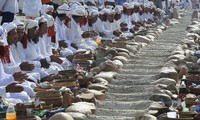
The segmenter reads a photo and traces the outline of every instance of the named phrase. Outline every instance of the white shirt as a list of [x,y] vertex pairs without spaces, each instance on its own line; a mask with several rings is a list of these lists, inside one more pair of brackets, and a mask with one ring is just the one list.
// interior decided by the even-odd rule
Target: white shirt
[[[18,1],[16,0],[9,0],[3,1],[5,0],[1,1],[3,0],[0,1],[5,2],[3,7],[2,8],[2,12],[6,12],[17,13],[19,12],[18,3]],[[1,6],[3,5],[0,5],[0,12],[1,10]],[[1,4],[1,3],[0,2],[0,4]]]
[[4,65],[4,69],[7,74],[13,74],[17,72],[20,72],[21,70],[22,69],[18,66],[21,65],[15,61],[13,55],[14,53],[11,52],[15,50],[12,49],[14,49],[14,45],[10,45],[10,50],[9,51],[10,57],[10,61],[12,62],[5,64]]
[[[1,59],[0,60],[0,86],[6,86],[15,81],[13,76],[9,74],[5,73],[3,65]],[[1,91],[1,90],[0,89],[0,91]]]
[[42,5],[41,0],[25,0],[24,3],[22,12],[27,16],[34,17],[39,17],[40,16],[40,12]]
[[68,40],[66,38],[66,33],[65,35],[66,31],[66,27],[65,24],[61,21],[60,20],[57,16],[55,19],[56,33],[56,40],[60,41],[61,40],[66,40],[64,41]]
[[36,66],[36,67],[40,68],[41,66],[40,62],[38,61],[27,61],[30,59],[27,59],[25,53],[25,49],[23,48],[23,44],[20,42],[17,43],[17,48],[19,52],[20,50],[19,55],[19,56],[22,62],[26,62],[26,61],[30,62]]
[[71,41],[77,45],[83,44],[82,38],[83,39],[81,35],[82,35],[83,31],[81,29],[80,25],[76,23],[72,18],[71,21],[71,34],[70,38],[71,36],[70,40],[73,40]]

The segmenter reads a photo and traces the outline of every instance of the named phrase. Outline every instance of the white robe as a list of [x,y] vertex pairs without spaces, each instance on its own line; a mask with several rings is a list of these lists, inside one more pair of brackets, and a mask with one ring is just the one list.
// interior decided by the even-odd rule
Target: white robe
[[71,33],[70,40],[72,40],[72,44],[73,43],[77,45],[79,49],[86,49],[90,47],[88,46],[87,46],[84,44],[84,40],[81,35],[82,35],[83,31],[81,29],[80,25],[76,23],[72,18],[71,21],[71,30],[70,28],[71,32],[70,30]]
[[1,0],[0,5],[1,3],[0,7],[0,11],[4,12],[8,12],[15,13],[15,14],[19,12],[18,3],[18,1],[16,0],[5,0],[7,1]]
[[[40,39],[38,43],[40,51],[43,56],[44,57],[50,59],[50,57],[52,54],[51,46],[50,43],[50,39],[47,35],[46,33],[42,38],[40,36],[39,40]],[[63,64],[61,65],[57,63],[53,62],[50,63],[53,64],[55,66],[56,66],[61,70],[63,70],[63,68],[67,69],[69,69],[67,68],[71,66],[71,62],[65,58],[59,58],[63,60]]]
[[10,102],[13,103],[29,101],[30,99],[31,98],[27,95],[28,94],[24,92],[18,93],[6,93],[6,86],[14,82],[15,81],[13,76],[9,74],[5,73],[3,65],[1,59],[0,62],[0,96],[1,96],[5,99],[10,103]]
[[[40,61],[41,59],[45,59],[44,58],[40,52],[40,50],[38,44],[36,44],[31,41],[32,42],[28,41],[27,46],[28,47],[24,50],[25,52],[26,57],[28,61]],[[41,68],[43,69],[49,74],[47,75],[54,74],[58,73],[58,71],[61,70],[57,68],[57,67],[50,65],[50,68],[48,69]],[[41,75],[41,78],[46,77],[46,75],[42,76],[44,75]],[[50,61],[49,59],[48,61]]]
[[33,17],[39,17],[40,16],[40,12],[42,5],[41,0],[24,0],[23,10],[22,11],[26,16]]
[[[12,65],[13,66],[15,67],[18,66],[23,62],[25,62],[21,60],[20,57],[19,53],[22,51],[18,51],[17,47],[13,44],[14,45],[10,45],[10,54],[11,62],[10,66],[11,65],[10,67],[11,69],[8,71],[12,72],[9,74],[14,74],[16,72],[20,72],[21,70],[20,68],[20,71],[12,71]],[[35,81],[36,83],[36,81],[41,79],[40,76],[41,75],[37,72],[35,71],[26,71],[30,79]]]
[[45,69],[41,68],[41,63],[38,61],[31,61],[30,59],[26,58],[25,49],[24,50],[23,46],[21,42],[18,42],[17,44],[17,48],[19,52],[20,50],[19,54],[19,58],[20,56],[21,61],[26,62],[27,61],[35,65],[36,68],[33,70],[39,72],[40,73],[40,77],[43,78],[49,75],[50,74],[52,74],[50,73],[52,72],[48,73],[48,69]]
[[127,24],[129,29],[132,29],[133,27],[132,20],[132,16],[129,16],[125,14],[122,14],[121,21],[122,23],[126,23]]
[[132,16],[132,20],[130,21],[139,22],[140,21],[140,17],[139,13],[133,13]]
[[55,43],[56,48],[54,49],[57,49],[59,45],[58,45],[58,41],[61,40],[66,40],[64,41],[68,44],[68,48],[62,48],[61,50],[61,54],[63,57],[67,57],[66,56],[74,54],[76,51],[77,50],[70,46],[71,44],[72,42],[73,44],[72,40],[69,39],[71,34],[70,34],[69,30],[70,31],[65,25],[62,21],[61,22],[57,16],[55,20],[56,32],[56,41],[57,43]]
[[96,22],[92,25],[92,30],[93,30],[98,33],[102,33],[101,32],[107,35],[107,37],[112,35],[112,31],[106,30],[105,27],[105,22],[102,21],[98,18]]

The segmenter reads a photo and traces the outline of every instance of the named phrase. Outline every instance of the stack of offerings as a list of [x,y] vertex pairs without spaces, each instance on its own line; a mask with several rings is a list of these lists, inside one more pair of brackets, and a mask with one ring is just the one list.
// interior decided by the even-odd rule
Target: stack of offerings
[[92,66],[94,58],[94,54],[90,51],[79,51],[81,52],[77,52],[74,56],[72,61],[72,65],[74,69],[79,69],[80,66],[83,70],[88,71],[89,71]]
[[57,90],[50,89],[45,91],[40,91],[36,93],[36,99],[37,97],[40,101],[44,101],[46,105],[53,105],[53,107],[61,107],[62,106],[62,102],[63,98],[61,92]]
[[59,90],[61,87],[65,87],[70,88],[70,89],[74,94],[75,95],[76,95],[79,89],[79,85],[78,78],[79,77],[81,73],[79,73],[75,70],[63,70],[65,71],[60,71],[59,74],[62,75],[62,78],[58,80],[54,80],[51,84],[52,84],[52,88]]

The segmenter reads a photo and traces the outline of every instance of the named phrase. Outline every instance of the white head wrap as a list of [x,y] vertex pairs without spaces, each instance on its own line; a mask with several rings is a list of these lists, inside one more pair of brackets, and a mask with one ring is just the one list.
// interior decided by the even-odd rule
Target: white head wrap
[[50,27],[54,25],[54,18],[50,15],[45,14],[44,17],[46,18],[47,22],[47,27]]
[[53,11],[54,9],[55,8],[51,5],[43,5],[41,9],[41,14],[44,14],[50,11]]
[[134,8],[133,7],[130,3],[126,2],[123,4],[123,8],[124,7],[128,9]]
[[116,13],[121,14],[123,10],[123,7],[121,5],[117,5],[114,9]]
[[99,13],[101,15],[105,14],[106,13],[110,13],[110,10],[106,8],[102,9]]
[[6,37],[7,38],[6,30],[1,26],[0,27],[0,45],[8,46],[6,45],[8,45],[7,41]]
[[98,10],[90,10],[88,15],[91,16],[98,16],[99,14]]
[[60,14],[67,14],[70,10],[68,5],[64,3],[64,4],[58,7],[57,9],[57,13]]
[[117,13],[113,10],[108,9],[108,10],[105,11],[105,13],[109,14],[109,15]]
[[71,2],[70,5],[69,3],[71,11],[75,10],[77,6],[82,6],[81,3],[80,3],[76,1],[73,1],[75,2]]
[[35,28],[33,27],[38,27],[38,21],[37,20],[27,19],[25,22],[25,29],[28,33],[28,29]]
[[14,21],[13,19],[13,23],[17,26],[24,26],[24,23],[19,20],[15,19]]
[[72,15],[79,16],[84,16],[86,13],[85,9],[83,9],[85,8],[81,6],[77,6],[75,10],[72,11]]
[[38,21],[38,24],[42,23],[47,22],[47,19],[43,16],[39,17],[36,17],[38,18],[34,19]]
[[12,22],[8,23],[4,23],[2,26],[6,31],[7,33],[14,29],[16,29],[18,27]]

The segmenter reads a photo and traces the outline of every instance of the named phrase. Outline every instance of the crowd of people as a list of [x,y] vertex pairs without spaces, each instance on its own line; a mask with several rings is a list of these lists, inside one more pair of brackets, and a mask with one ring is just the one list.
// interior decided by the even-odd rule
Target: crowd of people
[[60,71],[70,69],[72,68],[72,63],[70,60],[69,56],[74,55],[77,51],[87,50],[91,51],[97,49],[99,42],[96,40],[114,40],[122,36],[131,36],[147,29],[151,25],[160,24],[163,20],[163,16],[165,12],[158,8],[151,2],[142,3],[136,2],[125,2],[122,6],[118,5],[115,5],[113,0],[106,0],[102,5],[97,7],[95,1],[89,0],[84,1],[78,0],[74,0],[68,4],[58,5],[54,3],[46,3],[42,5],[42,1],[38,0],[24,0],[23,3],[22,11],[26,19],[22,20],[17,17],[18,13],[18,0],[1,0],[0,5],[0,10],[3,16],[0,28],[0,96],[14,103],[29,101],[35,96],[34,88],[46,77],[52,74],[56,74]]

